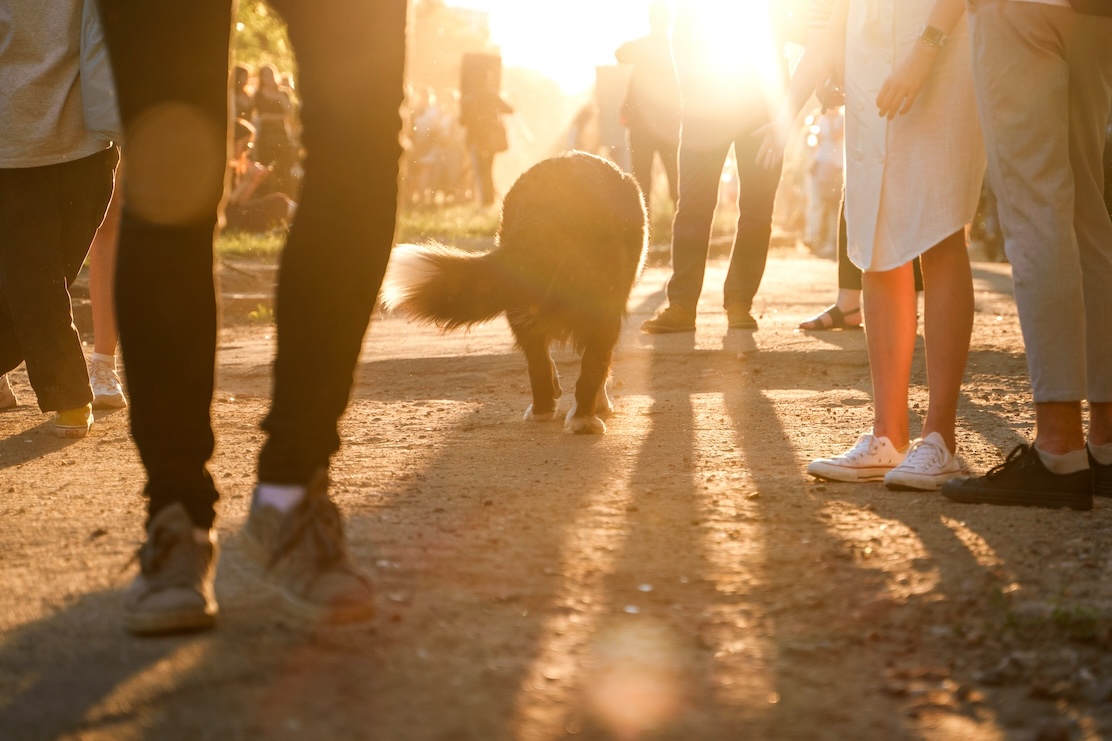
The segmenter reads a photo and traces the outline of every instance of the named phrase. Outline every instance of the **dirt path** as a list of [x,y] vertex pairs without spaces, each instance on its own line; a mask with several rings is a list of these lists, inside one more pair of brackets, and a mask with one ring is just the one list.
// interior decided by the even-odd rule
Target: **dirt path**
[[[961,506],[931,495],[886,492],[882,485],[827,485],[805,476],[806,461],[846,447],[870,422],[869,380],[863,333],[800,334],[793,327],[829,302],[835,281],[834,263],[778,248],[758,300],[759,332],[727,332],[719,301],[724,264],[712,263],[697,335],[646,338],[636,326],[659,306],[665,270],[651,267],[637,290],[615,368],[617,412],[603,438],[565,436],[559,424],[525,424],[528,380],[502,321],[449,337],[393,319],[377,320],[368,337],[333,476],[355,555],[375,576],[380,610],[373,627],[330,631],[310,629],[284,616],[279,599],[257,585],[235,542],[250,492],[268,386],[273,327],[264,323],[231,321],[223,336],[215,414],[219,443],[212,469],[224,495],[218,523],[224,549],[217,585],[222,610],[219,628],[208,634],[153,640],[130,639],[119,626],[121,592],[134,572],[124,567],[142,537],[142,473],[121,412],[100,416],[89,439],[69,444],[46,435],[43,415],[26,405],[0,418],[0,739],[381,739],[385,741],[476,739],[1052,739],[1112,737],[1112,507],[1102,500],[1091,514]],[[1006,266],[976,263],[977,315],[959,438],[967,465],[981,473],[1032,430],[1025,367]],[[913,404],[926,404],[921,347],[914,371]],[[577,373],[572,354],[557,356],[567,389]],[[14,375],[25,402],[31,398],[22,370]]]

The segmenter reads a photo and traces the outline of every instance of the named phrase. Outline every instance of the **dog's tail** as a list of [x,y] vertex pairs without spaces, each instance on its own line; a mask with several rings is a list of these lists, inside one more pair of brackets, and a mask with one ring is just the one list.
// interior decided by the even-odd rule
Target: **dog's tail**
[[403,243],[393,250],[381,290],[381,303],[386,310],[405,314],[419,321],[434,324],[446,331],[483,322],[494,318],[506,310],[507,300],[498,280],[493,253],[473,253],[437,244],[416,245]]

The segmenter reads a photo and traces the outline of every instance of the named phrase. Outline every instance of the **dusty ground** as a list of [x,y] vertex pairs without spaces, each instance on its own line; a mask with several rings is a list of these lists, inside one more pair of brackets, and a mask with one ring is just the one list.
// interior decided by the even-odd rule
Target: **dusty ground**
[[[222,612],[217,631],[184,637],[137,641],[120,628],[121,593],[134,572],[128,561],[142,536],[142,472],[128,435],[126,411],[101,415],[87,440],[64,443],[47,435],[42,414],[25,405],[0,417],[0,739],[21,739],[475,739],[1052,739],[1112,737],[1112,505],[1100,500],[1092,513],[961,506],[935,495],[886,492],[882,485],[816,484],[803,471],[809,459],[845,448],[870,422],[869,383],[863,333],[798,334],[793,327],[831,299],[836,266],[792,249],[777,249],[758,300],[759,332],[727,332],[719,303],[724,264],[712,263],[696,336],[645,337],[636,326],[660,305],[664,268],[651,268],[637,289],[614,372],[617,410],[604,437],[567,437],[559,424],[523,423],[529,393],[523,365],[502,322],[450,337],[394,319],[377,320],[369,334],[333,474],[355,557],[374,575],[380,612],[372,626],[330,631],[299,625],[256,580],[237,547],[266,405],[274,330],[254,308],[265,299],[269,274],[247,263],[223,271],[230,299],[214,407],[219,442],[212,468],[224,494],[218,524],[224,548],[217,586]],[[1032,431],[1024,362],[1006,264],[976,263],[977,315],[959,436],[966,464],[981,473]],[[921,356],[915,367],[913,404],[926,402]],[[558,360],[567,388],[577,372],[573,355]],[[25,374],[17,372],[17,392],[31,402]]]

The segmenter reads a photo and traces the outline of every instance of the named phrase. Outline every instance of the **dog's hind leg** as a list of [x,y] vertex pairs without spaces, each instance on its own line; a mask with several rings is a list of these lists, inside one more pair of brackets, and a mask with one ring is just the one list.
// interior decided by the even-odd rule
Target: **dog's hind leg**
[[607,427],[597,415],[611,409],[605,387],[609,372],[614,348],[620,332],[622,318],[618,317],[612,321],[607,321],[594,329],[584,341],[580,375],[576,383],[575,400],[565,419],[565,431],[574,434],[603,434]]
[[524,419],[528,421],[546,421],[555,418],[556,401],[562,393],[555,364],[550,355],[548,338],[538,333],[521,330],[511,325],[518,342],[526,358],[533,400],[531,405],[525,410]]

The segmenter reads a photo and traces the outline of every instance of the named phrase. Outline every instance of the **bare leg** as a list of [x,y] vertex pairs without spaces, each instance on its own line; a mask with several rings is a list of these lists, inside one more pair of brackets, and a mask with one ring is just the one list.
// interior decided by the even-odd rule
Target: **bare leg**
[[117,238],[121,213],[123,162],[122,158],[116,170],[115,187],[105,217],[90,246],[89,258],[89,284],[94,340],[94,353],[114,357],[117,348],[118,332],[116,321],[114,289]]
[[957,232],[923,254],[921,259],[924,279],[924,328],[929,398],[928,412],[923,427],[923,437],[932,432],[940,434],[951,452],[956,452],[955,434],[957,401],[966,366],[973,321],[974,301],[970,265],[963,232]]
[[916,333],[916,299],[912,265],[909,263],[893,270],[880,272],[866,271],[863,276],[863,307],[874,400],[874,434],[880,437],[887,437],[897,449],[903,449],[909,442],[908,407],[908,390]]
[[861,290],[844,288],[839,288],[837,298],[835,304],[843,313],[847,313],[854,309],[859,309],[861,305]]
[[1104,445],[1112,443],[1112,402],[1090,402],[1089,440],[1094,445]]
[[[1060,455],[1085,448],[1085,440],[1081,406],[1079,402],[1044,402],[1035,404],[1036,418],[1036,433],[1035,446],[1041,451],[1054,455]],[[1097,406],[1112,407],[1112,403]],[[1100,444],[1098,439],[1094,439],[1094,444]]]

